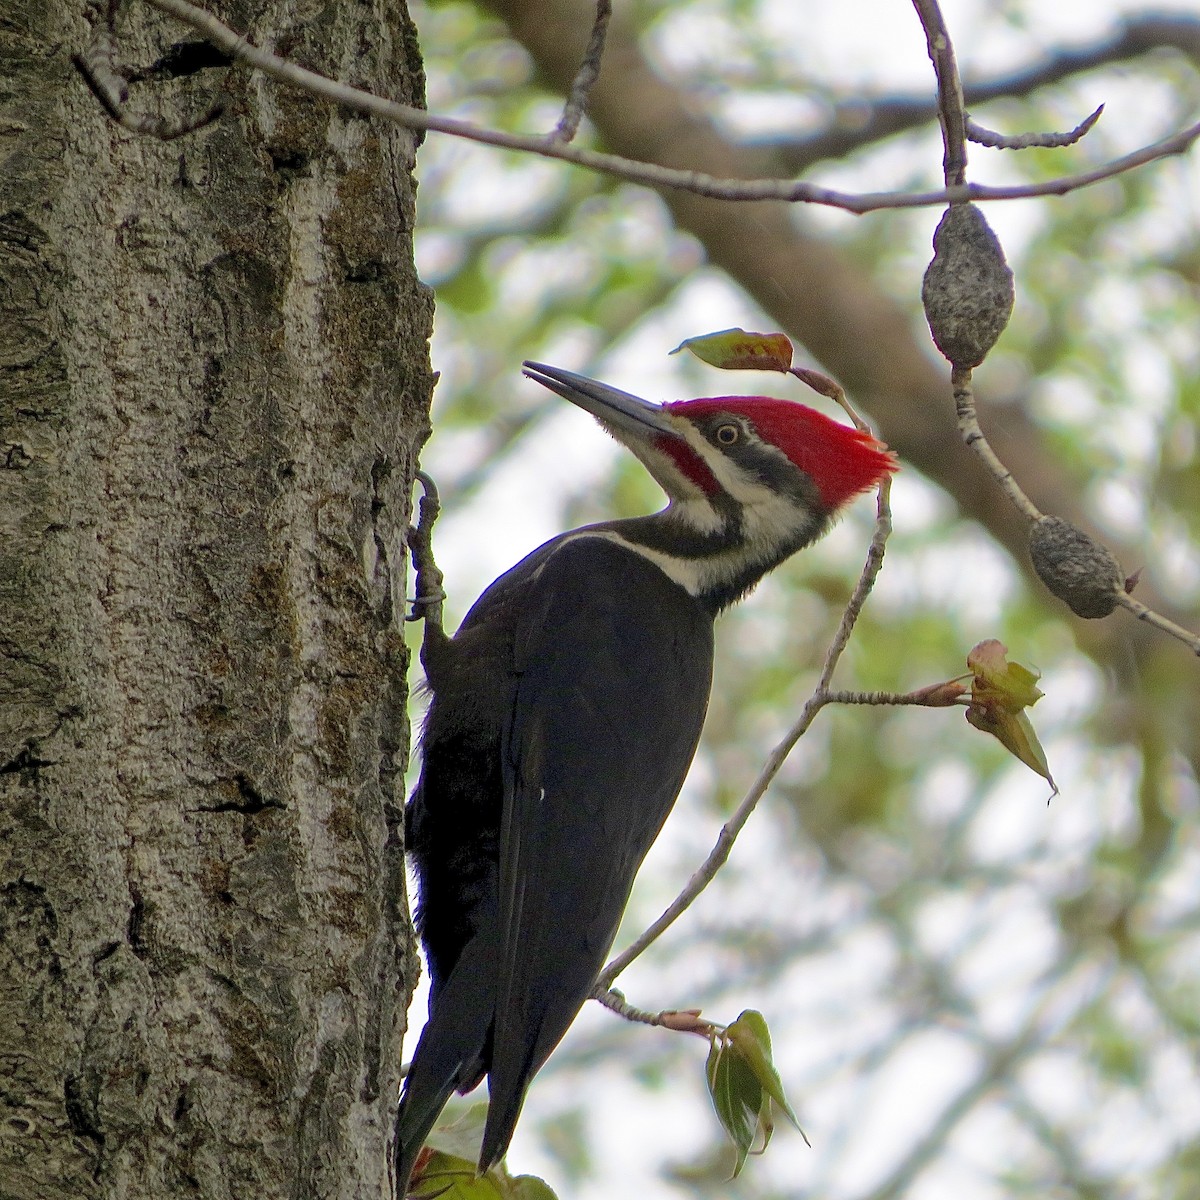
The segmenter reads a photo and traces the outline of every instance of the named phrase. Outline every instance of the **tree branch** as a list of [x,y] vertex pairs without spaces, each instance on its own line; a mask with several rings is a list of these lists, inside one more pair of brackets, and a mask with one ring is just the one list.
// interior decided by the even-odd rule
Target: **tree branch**
[[[968,125],[952,42],[936,0],[913,0],[925,33],[938,84],[938,113],[944,141],[944,171],[948,187],[965,183]],[[951,376],[960,433],[964,442],[982,461],[1015,507],[1032,523],[1040,522],[1043,515],[1029,498],[991,446],[978,423],[971,383],[971,367],[955,363]],[[1200,655],[1200,638],[1123,592],[1109,594],[1140,619],[1178,639]],[[1099,109],[1075,132],[1080,135],[1094,124],[1099,115]],[[1108,614],[1094,611],[1084,612],[1072,603],[1072,608],[1081,616],[1094,617]],[[1022,140],[1028,145],[1036,144],[1038,135],[1027,135]],[[1106,581],[1101,577],[1097,582],[1103,589]]]
[[912,0],[926,35],[928,53],[934,68],[938,89],[937,112],[943,135],[944,150],[943,173],[948,188],[965,184],[967,163],[966,144],[966,116],[961,83],[952,42],[937,0]]
[[961,185],[919,192],[849,193],[794,180],[764,178],[747,180],[715,177],[704,172],[676,169],[577,147],[547,137],[512,134],[484,128],[385,99],[302,68],[248,42],[209,13],[183,0],[146,0],[151,5],[189,25],[223,51],[278,80],[338,104],[372,115],[409,129],[444,133],[484,144],[564,161],[649,187],[682,190],[701,196],[737,202],[773,200],[816,204],[859,214],[887,209],[915,208],[977,200],[1004,200],[1066,194],[1160,159],[1185,152],[1200,136],[1200,122],[1123,157],[1081,173],[1032,184],[1011,186]]
[[1038,521],[1043,515],[1022,489],[1012,474],[992,448],[978,422],[973,389],[971,369],[955,367],[952,371],[951,379],[959,429],[963,442],[981,459],[1006,496],[1020,513],[1030,522]]
[[1140,620],[1166,633],[1187,645],[1196,655],[1200,657],[1200,637],[1167,618],[1127,593],[1117,593],[1117,603],[1132,613]]
[[[1085,48],[1057,50],[1029,68],[988,80],[962,81],[967,111],[994,100],[1023,98],[1062,81],[1115,63],[1123,63],[1160,49],[1174,49],[1195,61],[1200,61],[1200,19],[1188,16],[1136,16],[1123,23],[1114,35]],[[874,98],[855,98],[851,104],[834,104],[834,117],[830,128],[806,138],[770,143],[777,163],[797,174],[822,160],[837,159],[893,136],[924,126],[937,118],[937,103],[925,96],[893,95]],[[853,110],[854,121],[842,116],[841,109]]]
[[991,148],[1018,150],[1036,147],[1047,148],[1062,148],[1077,143],[1093,128],[1103,112],[1105,105],[1100,105],[1074,128],[1064,133],[1043,133],[1033,132],[1015,135],[1005,135],[984,127],[967,117],[966,122],[966,133],[969,141]]
[[580,66],[571,87],[562,117],[551,136],[553,140],[568,143],[573,140],[585,110],[588,95],[599,74],[608,24],[611,17],[611,0],[596,0],[596,15],[589,41]]

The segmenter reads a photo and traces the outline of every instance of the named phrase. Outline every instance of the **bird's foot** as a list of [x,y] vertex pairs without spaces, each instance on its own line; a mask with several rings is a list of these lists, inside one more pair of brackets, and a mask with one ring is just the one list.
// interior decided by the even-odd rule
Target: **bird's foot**
[[440,498],[434,481],[425,471],[417,470],[414,475],[423,488],[417,524],[409,527],[408,542],[415,571],[415,597],[411,601],[411,612],[404,618],[408,621],[424,620],[425,624],[422,660],[426,660],[431,644],[444,640],[443,617],[443,606],[446,596],[443,586],[444,578],[435,561],[432,545],[432,531],[440,511]]

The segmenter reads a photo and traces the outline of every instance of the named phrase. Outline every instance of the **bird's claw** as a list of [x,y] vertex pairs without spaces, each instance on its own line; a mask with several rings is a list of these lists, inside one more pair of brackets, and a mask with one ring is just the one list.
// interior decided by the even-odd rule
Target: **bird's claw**
[[431,647],[445,639],[442,623],[443,605],[447,597],[443,587],[443,576],[434,559],[432,544],[432,530],[440,511],[440,497],[434,480],[424,471],[416,470],[413,477],[422,485],[423,494],[419,504],[419,516],[416,525],[409,527],[408,542],[415,572],[415,598],[410,600],[411,610],[405,617],[406,622],[421,620],[425,622],[422,656],[423,661],[427,660]]

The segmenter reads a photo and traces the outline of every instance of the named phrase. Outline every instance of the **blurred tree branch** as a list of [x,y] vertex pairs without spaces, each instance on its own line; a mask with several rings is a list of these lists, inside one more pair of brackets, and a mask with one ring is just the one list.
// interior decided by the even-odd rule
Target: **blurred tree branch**
[[[964,99],[968,110],[995,100],[1025,98],[1062,81],[1118,63],[1131,61],[1159,50],[1174,50],[1194,62],[1200,62],[1200,18],[1185,15],[1155,14],[1131,18],[1121,23],[1112,36],[1081,48],[1053,50],[1042,62],[989,80],[963,80]],[[769,142],[779,169],[798,173],[823,160],[836,159],[900,133],[921,128],[937,119],[937,101],[928,94],[916,96],[893,95],[831,103],[830,127],[807,138]]]

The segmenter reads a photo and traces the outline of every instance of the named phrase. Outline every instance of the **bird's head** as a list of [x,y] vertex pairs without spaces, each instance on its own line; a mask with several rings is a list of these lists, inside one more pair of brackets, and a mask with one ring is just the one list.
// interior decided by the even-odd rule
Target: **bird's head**
[[630,530],[677,562],[669,572],[692,592],[713,595],[721,606],[736,598],[779,562],[823,534],[837,509],[896,469],[896,457],[871,435],[846,426],[800,403],[769,397],[714,397],[658,405],[573,372],[534,362],[525,362],[525,374],[585,410],[644,463],[672,502],[656,524]]

